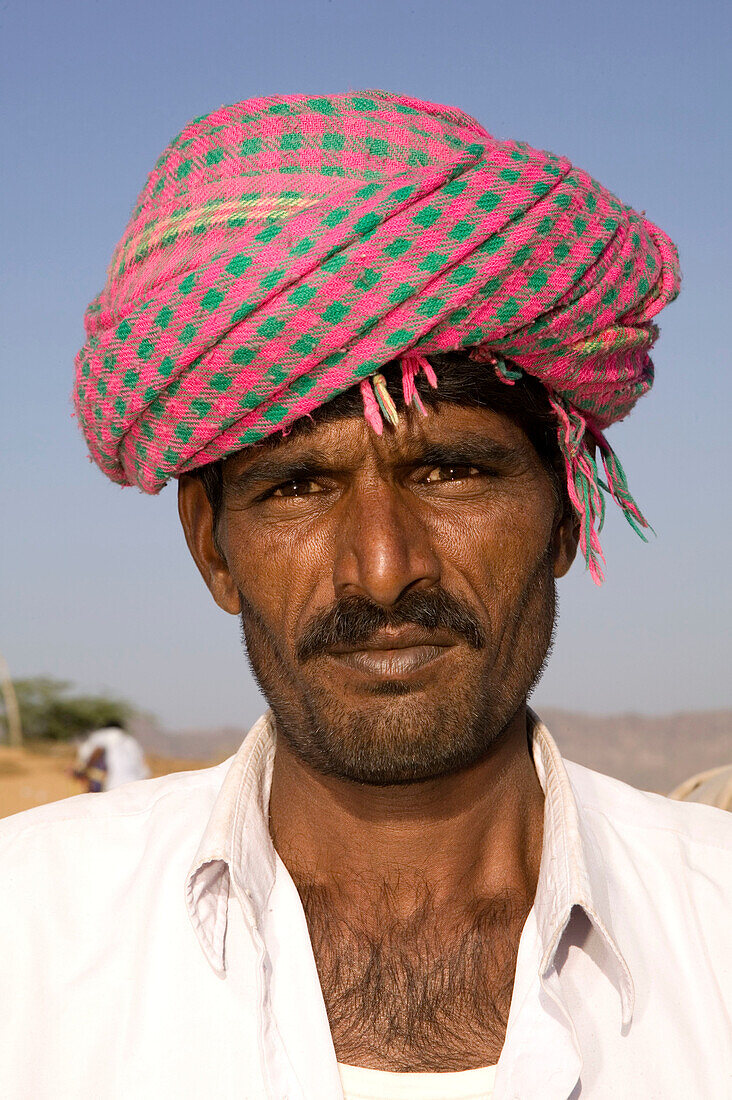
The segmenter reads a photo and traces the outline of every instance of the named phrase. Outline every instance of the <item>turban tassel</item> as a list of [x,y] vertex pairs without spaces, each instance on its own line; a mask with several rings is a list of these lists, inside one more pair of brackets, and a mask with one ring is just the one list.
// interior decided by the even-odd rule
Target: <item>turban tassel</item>
[[[386,380],[378,371],[372,378],[363,380],[360,385],[364,408],[365,419],[377,434],[381,435],[383,431],[383,416],[394,426],[398,425],[399,418],[397,409],[388,391]],[[415,378],[421,368],[424,372],[429,383],[433,388],[437,388],[437,378],[432,366],[424,356],[408,355],[401,358],[402,382],[405,407],[413,403],[424,417],[427,413],[415,385]]]
[[[568,494],[580,522],[579,546],[593,580],[599,585],[604,579],[603,566],[605,562],[599,538],[605,520],[605,502],[603,491],[608,492],[618,504],[630,525],[643,540],[647,541],[643,528],[652,530],[631,495],[623,467],[600,429],[591,425],[586,417],[570,406],[557,394],[549,394],[549,400],[559,422],[559,444],[565,463]],[[600,478],[593,452],[596,446],[600,452],[606,476],[605,482]]]
[[364,415],[367,422],[378,435],[381,435],[383,431],[383,423],[378,402],[372,388],[371,379],[365,379],[360,383],[360,387],[364,408]]

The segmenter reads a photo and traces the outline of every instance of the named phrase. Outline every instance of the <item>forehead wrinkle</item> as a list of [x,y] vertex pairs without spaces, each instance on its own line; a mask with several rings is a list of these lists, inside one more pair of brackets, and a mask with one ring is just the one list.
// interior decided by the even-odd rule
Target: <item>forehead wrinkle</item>
[[378,468],[382,470],[444,464],[475,463],[498,464],[516,469],[526,469],[541,461],[533,445],[521,428],[504,417],[500,425],[487,419],[479,426],[456,424],[453,418],[443,420],[438,416],[431,416],[386,431],[382,437],[373,436],[372,442]]
[[[401,416],[396,428],[386,424],[383,435],[377,436],[362,417],[343,416],[320,423],[308,421],[306,429],[283,437],[278,433],[225,459],[223,465],[225,485],[241,490],[258,480],[280,480],[294,470],[300,475],[308,471],[336,474],[365,467],[370,453],[377,468],[384,472],[390,468],[458,461],[462,452],[465,460],[527,465],[535,455],[534,447],[521,428],[508,417],[485,410],[463,409],[474,417],[476,413],[482,422],[480,427],[454,424],[453,405],[446,405],[445,411],[432,409],[427,417],[413,415]],[[241,468],[232,473],[233,461]],[[512,438],[505,439],[507,427]]]

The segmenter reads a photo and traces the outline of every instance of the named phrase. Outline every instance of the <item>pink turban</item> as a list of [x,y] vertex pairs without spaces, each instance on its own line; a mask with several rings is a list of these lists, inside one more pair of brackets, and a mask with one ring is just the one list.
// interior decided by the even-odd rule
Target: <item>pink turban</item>
[[665,234],[564,158],[489,135],[475,120],[452,108],[376,91],[319,97],[281,96],[248,100],[192,121],[164,152],[153,169],[113,258],[105,287],[86,312],[87,341],[77,357],[75,403],[92,457],[112,480],[155,493],[170,478],[240,449],[281,429],[358,382],[369,396],[373,377],[388,360],[403,358],[406,390],[428,355],[467,347],[511,381],[507,360],[543,382],[559,418],[570,496],[582,519],[582,547],[594,575],[601,575],[596,526],[602,521],[603,499],[593,455],[599,446],[609,488],[635,526],[645,526],[601,430],[627,414],[653,381],[649,350],[658,333],[650,319],[679,292],[676,250]]

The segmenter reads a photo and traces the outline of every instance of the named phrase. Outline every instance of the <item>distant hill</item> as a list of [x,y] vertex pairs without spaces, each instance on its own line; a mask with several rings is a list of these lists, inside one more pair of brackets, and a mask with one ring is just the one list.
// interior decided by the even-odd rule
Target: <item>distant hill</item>
[[643,789],[667,793],[684,779],[700,772],[732,762],[732,710],[682,713],[654,717],[631,714],[602,717],[573,713],[551,708],[542,708],[541,716],[554,736],[565,757]]
[[169,730],[149,723],[142,718],[130,724],[129,729],[138,739],[147,753],[201,761],[220,762],[237,750],[247,732],[246,728],[226,727],[191,729],[180,731]]
[[[630,714],[601,717],[542,707],[539,712],[559,745],[564,757],[644,789],[666,793],[683,780],[697,773],[732,762],[732,710],[684,713],[655,717]],[[173,732],[141,724],[135,731],[148,752],[180,758],[219,761],[236,751],[246,731],[232,727]]]

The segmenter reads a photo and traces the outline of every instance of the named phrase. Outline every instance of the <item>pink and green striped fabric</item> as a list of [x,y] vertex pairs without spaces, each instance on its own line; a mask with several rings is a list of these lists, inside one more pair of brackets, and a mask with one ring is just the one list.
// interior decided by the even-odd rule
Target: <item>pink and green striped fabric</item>
[[649,351],[658,333],[651,319],[679,292],[677,251],[664,233],[567,160],[516,141],[497,140],[460,110],[378,91],[322,96],[271,96],[223,107],[191,122],[163,153],[150,175],[113,257],[105,287],[86,312],[87,341],[76,359],[75,404],[92,458],[113,481],[156,493],[169,478],[235,451],[281,429],[407,352],[422,356],[462,348],[482,348],[539,378],[558,402],[598,430],[625,416],[653,381]]

